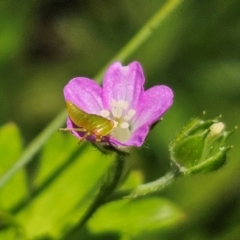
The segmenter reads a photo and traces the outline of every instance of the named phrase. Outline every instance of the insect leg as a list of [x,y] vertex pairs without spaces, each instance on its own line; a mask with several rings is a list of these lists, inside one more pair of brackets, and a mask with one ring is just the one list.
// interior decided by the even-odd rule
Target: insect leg
[[82,128],[59,128],[58,131],[71,131],[82,132],[86,132],[86,129]]
[[90,135],[92,134],[90,132],[86,132],[81,139],[80,139],[78,143],[79,145]]
[[102,136],[100,135],[95,135],[96,139],[96,142],[100,142],[102,140]]

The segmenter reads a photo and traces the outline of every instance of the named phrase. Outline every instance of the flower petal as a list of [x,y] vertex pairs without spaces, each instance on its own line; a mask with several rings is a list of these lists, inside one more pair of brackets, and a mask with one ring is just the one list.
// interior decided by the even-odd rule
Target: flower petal
[[112,137],[110,137],[109,141],[111,144],[116,146],[131,147],[131,146],[140,147],[143,143],[149,131],[149,126],[142,126],[141,128],[137,129],[131,137],[127,141],[123,142],[119,141],[116,139]]
[[173,99],[173,91],[168,87],[163,85],[161,86],[156,86],[151,88],[145,92],[142,96],[140,100],[140,104],[138,112],[135,123],[133,123],[134,128],[132,135],[128,141],[124,143],[124,146],[136,146],[138,147],[142,145],[150,129],[151,125],[155,122],[160,119],[164,112],[172,105]]
[[79,107],[79,108],[88,113],[101,115],[100,114],[101,109],[102,111],[102,98],[101,100],[102,92],[102,88],[94,81],[90,79],[82,77],[78,77],[73,79],[64,87],[64,96],[66,101],[70,101]]
[[111,109],[111,105],[112,99],[117,100],[115,101],[123,100],[128,102],[130,108],[135,109],[138,105],[139,99],[143,91],[143,85],[145,80],[144,77],[141,65],[137,62],[133,62],[127,66],[122,66],[120,62],[114,62],[108,69],[104,77],[103,86],[103,104],[106,109]]
[[144,92],[141,98],[139,103],[139,107],[136,122],[134,123],[134,127],[133,131],[140,127],[144,125],[150,125],[160,119],[160,118],[167,109],[172,105],[173,101],[173,96],[174,96],[172,91],[169,87],[162,85],[158,85],[160,86],[155,86],[151,88]]
[[150,125],[144,125],[142,126],[135,131],[134,132],[131,137],[125,144],[127,144],[127,146],[134,146],[139,147],[143,144],[148,133],[150,129]]

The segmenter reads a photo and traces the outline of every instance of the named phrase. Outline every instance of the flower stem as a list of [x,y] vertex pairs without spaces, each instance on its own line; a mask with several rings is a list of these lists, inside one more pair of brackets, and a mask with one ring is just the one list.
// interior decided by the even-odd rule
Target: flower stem
[[101,79],[103,78],[105,69],[109,66],[112,62],[117,61],[125,62],[134,52],[148,40],[153,33],[161,24],[165,19],[182,1],[183,0],[168,0],[157,12],[140,30],[119,52],[111,59],[101,71],[97,74],[96,79]]
[[38,152],[40,148],[56,130],[57,128],[63,124],[66,119],[66,111],[64,110],[34,139],[28,146],[22,154],[22,156],[16,162],[0,179],[0,189],[13,177],[15,173],[21,169],[28,163],[29,163],[33,156]]
[[129,196],[126,196],[126,198],[134,198],[146,195],[146,194],[150,194],[155,193],[160,191],[169,185],[175,180],[178,175],[177,173],[173,172],[169,172],[164,176],[156,180],[155,181],[140,185],[132,191],[131,192]]
[[[98,82],[100,82],[105,71],[108,65],[112,62],[117,60],[123,62],[127,60],[138,48],[150,38],[153,33],[160,25],[163,21],[183,0],[168,0],[164,6],[160,8],[156,14],[151,18],[133,38],[115,55],[105,67],[103,67],[94,79]],[[36,138],[32,140],[32,141],[22,154],[22,155],[12,167],[1,177],[0,182],[0,189],[21,169],[32,160],[34,155],[38,152],[43,145],[54,132],[60,127],[61,127],[65,120],[66,116],[66,111],[62,111]]]
[[107,181],[104,182],[100,188],[99,192],[94,200],[78,224],[75,225],[73,229],[72,229],[64,235],[62,239],[71,239],[85,224],[91,217],[100,206],[107,202],[108,198],[113,191],[114,191],[118,184],[122,176],[124,170],[125,162],[125,156],[127,156],[128,155],[123,155],[117,154],[116,157],[115,161],[113,165],[109,170],[109,175]]
[[134,189],[118,192],[112,195],[109,201],[113,201],[118,200],[122,198],[135,198],[140,197],[158,192],[162,190],[175,181],[177,177],[181,175],[181,173],[177,170],[172,170],[164,176],[154,181],[144,184],[142,184],[138,186]]

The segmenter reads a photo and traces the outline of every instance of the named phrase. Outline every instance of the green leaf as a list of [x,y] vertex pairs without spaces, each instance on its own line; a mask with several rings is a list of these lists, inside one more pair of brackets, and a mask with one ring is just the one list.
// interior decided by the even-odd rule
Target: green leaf
[[[13,165],[20,155],[22,150],[22,142],[19,130],[15,124],[10,123],[0,128],[0,160],[1,158],[0,165],[0,177]],[[27,191],[26,184],[25,174],[24,170],[21,170],[0,190],[0,209],[8,210],[12,208],[16,204],[27,195]]]
[[126,190],[134,188],[143,183],[143,176],[142,171],[136,170],[132,170],[134,171],[131,171],[127,178],[124,182],[123,185],[122,184],[118,190]]
[[26,238],[22,236],[22,234],[16,230],[16,229],[12,227],[13,228],[10,228],[4,229],[0,231],[0,239],[7,240],[26,240]]
[[[38,190],[34,197],[17,215],[17,220],[23,225],[27,238],[45,237],[47,236],[59,239],[62,234],[78,222],[93,200],[100,186],[102,178],[104,174],[112,163],[112,159],[114,155],[104,155],[96,150],[89,144],[78,145],[76,140],[73,136],[68,134],[56,133],[45,146],[40,164],[39,176],[36,176],[36,186],[38,186]],[[69,137],[73,139],[71,141]]]
[[26,239],[23,235],[21,230],[22,230],[20,226],[16,223],[14,218],[8,213],[6,212],[0,211],[0,239],[9,240],[22,240]]
[[114,202],[109,203],[99,209],[89,222],[88,225],[89,228],[92,232],[97,234],[105,232],[116,232],[133,236],[137,236],[142,233],[151,231],[164,229],[167,227],[173,226],[181,221],[183,217],[183,213],[172,203],[167,200],[161,198],[154,197],[150,198],[141,198],[133,200],[127,199],[121,200]]
[[83,150],[83,146],[80,147],[77,143],[77,139],[75,138],[70,134],[56,132],[56,133],[52,135],[45,145],[42,151],[41,156],[39,163],[36,167],[35,172],[35,176],[33,176],[33,184],[35,188],[39,187],[60,168],[67,162],[72,154],[74,155],[77,150]]

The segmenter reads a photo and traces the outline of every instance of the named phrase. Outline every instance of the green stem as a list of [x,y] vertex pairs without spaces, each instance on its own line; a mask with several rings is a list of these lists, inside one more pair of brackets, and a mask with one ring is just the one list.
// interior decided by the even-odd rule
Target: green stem
[[180,174],[180,172],[178,171],[171,171],[164,176],[154,181],[144,184],[138,186],[134,189],[128,190],[127,191],[117,192],[113,195],[111,197],[109,200],[110,201],[119,200],[117,199],[124,198],[135,198],[140,197],[158,192],[162,190],[176,180],[176,179]]
[[29,163],[33,156],[38,152],[40,148],[56,130],[56,129],[64,123],[66,118],[66,111],[64,110],[34,139],[28,146],[25,150],[22,155],[10,169],[1,177],[0,182],[0,189],[13,177],[15,173],[21,169],[28,163]]
[[104,182],[99,191],[99,192],[89,208],[78,224],[75,225],[73,229],[71,229],[71,231],[64,235],[65,236],[61,239],[70,239],[80,230],[91,217],[99,207],[105,203],[108,199],[110,194],[114,191],[118,184],[122,176],[124,170],[125,162],[125,156],[127,155],[121,155],[117,154],[116,160],[114,164],[109,170],[109,175],[108,180]]
[[[98,73],[94,79],[99,82],[102,78],[106,69],[110,63],[117,60],[123,62],[127,60],[142,44],[146,42],[146,41],[160,25],[163,21],[183,0],[168,0],[165,5],[158,10],[158,11],[128,43],[120,50],[102,70]],[[25,150],[22,155],[12,167],[1,177],[0,182],[0,189],[14,176],[14,174],[22,168],[33,159],[33,157],[40,149],[47,140],[64,122],[66,114],[64,110],[35,138]]]
[[117,61],[125,62],[134,52],[148,40],[153,33],[161,24],[165,19],[182,1],[183,0],[168,0],[157,12],[141,29],[120,51],[115,55],[97,75],[96,78],[98,79],[102,79],[104,75],[105,70],[112,62]]
[[133,190],[129,196],[129,198],[134,198],[146,195],[146,194],[150,194],[161,191],[163,189],[173,182],[176,178],[177,174],[173,172],[169,172],[164,176],[152,182],[140,185],[135,189]]

